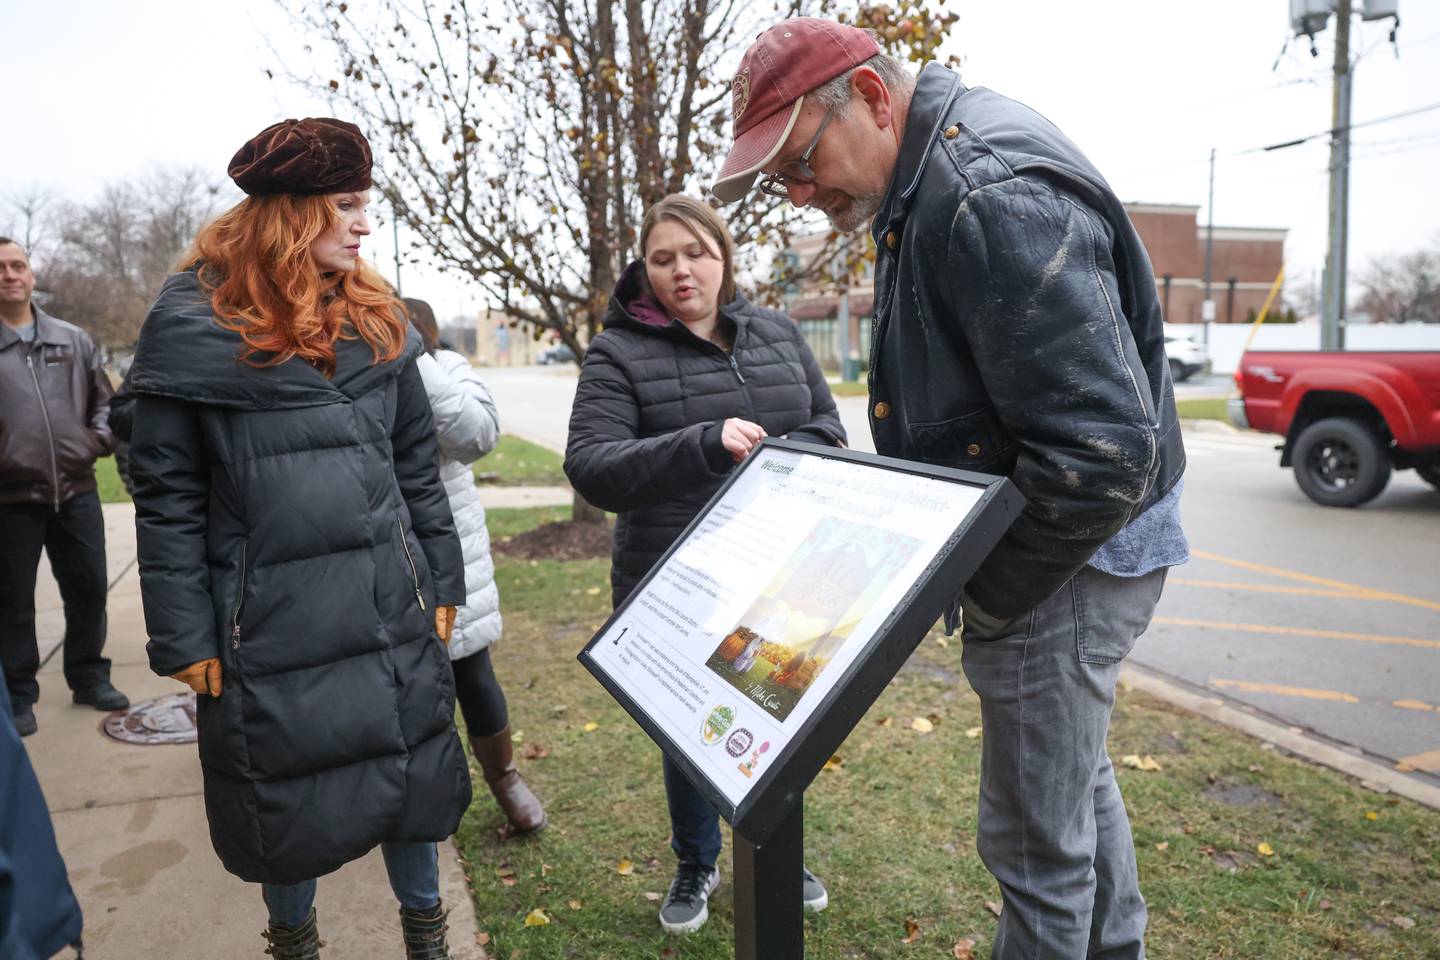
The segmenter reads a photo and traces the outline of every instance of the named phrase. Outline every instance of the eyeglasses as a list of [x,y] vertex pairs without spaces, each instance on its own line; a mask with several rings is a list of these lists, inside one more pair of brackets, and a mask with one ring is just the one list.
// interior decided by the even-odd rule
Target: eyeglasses
[[791,184],[803,185],[813,183],[817,177],[810,165],[809,161],[834,113],[832,106],[826,113],[814,136],[800,157],[783,165],[778,172],[766,176],[760,181],[759,188],[766,195],[786,200],[789,196],[788,189]]

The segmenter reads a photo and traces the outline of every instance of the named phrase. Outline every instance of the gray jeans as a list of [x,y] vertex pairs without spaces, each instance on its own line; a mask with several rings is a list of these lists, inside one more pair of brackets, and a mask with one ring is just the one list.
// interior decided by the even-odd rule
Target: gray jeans
[[1139,890],[1131,828],[1105,745],[1120,665],[1150,623],[1164,584],[1166,569],[1135,578],[1114,577],[1087,566],[1046,602],[1011,621],[991,618],[963,597],[963,670],[981,701],[983,732],[977,847],[985,865],[1000,883],[1004,905],[991,957],[1009,959],[1143,958],[1147,911]]

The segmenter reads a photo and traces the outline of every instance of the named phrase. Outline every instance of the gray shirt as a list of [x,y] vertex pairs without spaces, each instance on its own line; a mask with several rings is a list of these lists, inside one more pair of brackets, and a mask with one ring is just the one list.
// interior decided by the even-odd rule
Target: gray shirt
[[1119,531],[1092,556],[1089,566],[1113,576],[1126,577],[1139,577],[1161,568],[1185,564],[1190,558],[1189,546],[1180,522],[1180,502],[1184,481],[1183,476],[1165,497],[1153,504],[1138,517]]
[[19,337],[22,342],[31,343],[34,341],[35,333],[35,325],[33,321],[22,326],[12,326],[11,328]]

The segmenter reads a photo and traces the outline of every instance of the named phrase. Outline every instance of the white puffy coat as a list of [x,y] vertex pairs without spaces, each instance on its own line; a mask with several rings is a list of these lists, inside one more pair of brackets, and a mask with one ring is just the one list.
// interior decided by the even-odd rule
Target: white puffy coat
[[417,363],[432,407],[441,456],[440,475],[447,492],[458,535],[462,543],[465,566],[466,605],[459,607],[448,652],[452,660],[459,659],[483,650],[501,636],[502,623],[484,509],[476,489],[470,465],[494,449],[499,435],[498,413],[490,393],[468,361],[456,352],[440,349],[432,356],[422,354]]

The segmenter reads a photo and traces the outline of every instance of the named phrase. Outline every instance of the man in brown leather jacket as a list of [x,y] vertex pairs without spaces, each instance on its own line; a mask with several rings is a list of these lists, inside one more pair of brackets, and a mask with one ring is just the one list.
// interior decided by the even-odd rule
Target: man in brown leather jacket
[[110,661],[101,655],[106,633],[106,572],[103,519],[96,487],[94,463],[114,447],[106,419],[111,388],[92,339],[77,327],[48,315],[31,303],[35,280],[26,251],[15,241],[0,236],[0,531],[0,653],[17,727],[23,737],[36,731],[33,705],[40,693],[36,677],[40,662],[35,626],[34,590],[42,547],[47,553],[65,605],[64,674],[76,702],[107,711],[128,707],[130,701],[110,683]]

